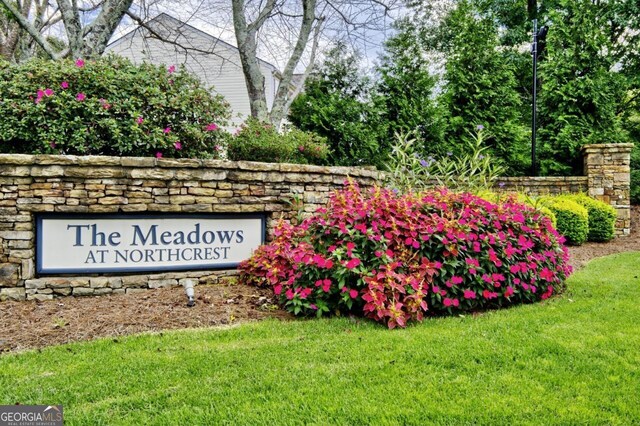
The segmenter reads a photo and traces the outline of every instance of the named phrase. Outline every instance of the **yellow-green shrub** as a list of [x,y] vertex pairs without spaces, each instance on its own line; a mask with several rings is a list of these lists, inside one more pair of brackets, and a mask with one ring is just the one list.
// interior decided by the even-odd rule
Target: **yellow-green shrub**
[[575,201],[568,195],[562,195],[560,196],[546,196],[538,199],[541,204],[551,210],[555,215],[557,220],[556,229],[567,239],[567,243],[573,245],[580,245],[587,241],[587,237],[589,232],[589,219],[587,209]]
[[616,210],[610,205],[604,202],[592,198],[584,194],[570,195],[570,198],[587,209],[589,221],[589,225],[588,240],[596,242],[606,242],[611,240],[615,234],[615,224],[617,216]]
[[541,203],[538,199],[519,192],[502,193],[498,193],[488,190],[482,190],[477,192],[474,194],[483,199],[496,204],[503,204],[506,202],[513,200],[519,202],[517,203],[525,204],[534,208],[546,217],[550,219],[554,228],[557,226],[557,218],[553,211]]

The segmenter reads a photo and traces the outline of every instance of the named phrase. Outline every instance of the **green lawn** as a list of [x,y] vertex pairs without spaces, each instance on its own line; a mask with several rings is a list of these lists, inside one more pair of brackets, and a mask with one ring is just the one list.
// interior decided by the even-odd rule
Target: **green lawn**
[[568,293],[545,303],[491,312],[478,316],[438,318],[404,330],[390,330],[370,322],[339,319],[286,322],[268,321],[226,329],[194,330],[79,343],[0,357],[0,404],[64,404],[66,424],[337,424],[537,424],[632,424],[640,421],[640,252],[617,255],[594,261],[570,278]]

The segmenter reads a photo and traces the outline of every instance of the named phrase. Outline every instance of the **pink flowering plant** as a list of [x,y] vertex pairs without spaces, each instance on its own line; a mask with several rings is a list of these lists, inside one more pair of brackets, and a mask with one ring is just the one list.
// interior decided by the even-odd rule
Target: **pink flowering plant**
[[218,158],[221,150],[215,148],[226,145],[227,135],[219,126],[225,126],[230,115],[228,104],[220,97],[213,95],[181,67],[158,66],[147,64],[137,66],[125,59],[110,56],[96,61],[79,58],[60,61],[34,60],[18,65],[0,64],[0,142],[0,152],[39,154],[108,155],[127,156],[154,156],[160,153],[165,157],[192,157]]
[[390,328],[401,327],[430,315],[452,314],[533,302],[549,298],[563,289],[565,280],[571,272],[564,240],[541,213],[510,198],[501,204],[494,204],[467,193],[453,193],[443,189],[418,194],[401,194],[378,187],[363,192],[353,181],[334,193],[326,207],[296,226],[283,221],[276,227],[274,241],[259,248],[251,258],[240,265],[241,281],[251,285],[271,287],[285,309],[297,315],[359,314],[385,324]]

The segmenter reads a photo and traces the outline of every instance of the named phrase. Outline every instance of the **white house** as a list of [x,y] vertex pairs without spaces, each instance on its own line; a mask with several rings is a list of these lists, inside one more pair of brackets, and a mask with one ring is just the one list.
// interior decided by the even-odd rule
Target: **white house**
[[[156,64],[177,65],[184,64],[187,70],[200,78],[206,87],[223,96],[229,103],[233,112],[232,123],[235,127],[246,119],[250,114],[250,104],[238,49],[227,43],[166,14],[162,13],[145,24],[161,37],[162,41],[152,35],[148,29],[139,27],[113,42],[107,48],[107,52],[111,52],[130,59],[135,63],[147,62]],[[268,107],[272,107],[279,80],[279,72],[275,66],[263,60],[259,60],[262,72],[265,77],[265,88]]]

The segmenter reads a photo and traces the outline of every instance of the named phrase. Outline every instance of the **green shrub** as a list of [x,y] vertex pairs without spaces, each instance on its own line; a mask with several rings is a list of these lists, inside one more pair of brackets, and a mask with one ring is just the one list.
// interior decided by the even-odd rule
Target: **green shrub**
[[549,218],[554,228],[557,226],[557,220],[556,216],[551,209],[541,203],[539,199],[527,195],[522,193],[516,192],[497,193],[490,190],[482,190],[475,192],[475,195],[483,199],[496,204],[515,203],[525,204],[535,209],[545,217]]
[[611,240],[615,235],[615,224],[617,216],[616,210],[610,205],[604,202],[592,198],[584,194],[571,195],[570,198],[587,209],[589,220],[589,225],[588,240],[596,242],[606,242]]
[[571,196],[560,195],[562,196],[549,196],[541,197],[539,200],[542,205],[548,207],[555,215],[557,220],[556,227],[558,231],[567,239],[567,243],[573,245],[582,245],[587,239],[589,228],[589,221],[587,209],[571,199]]
[[145,64],[137,66],[125,59],[110,56],[96,61],[69,60],[55,61],[37,59],[18,65],[0,64],[0,152],[38,154],[109,155],[127,156],[216,157],[223,148],[225,136],[219,128],[225,125],[230,114],[228,104],[219,96],[215,96],[201,86],[198,80],[183,69]]
[[287,129],[283,133],[279,133],[271,124],[261,122],[254,118],[249,118],[241,127],[234,137],[229,141],[228,150],[229,159],[268,162],[282,162],[304,164],[325,164],[329,152],[325,139],[310,132],[305,132],[295,128]]

